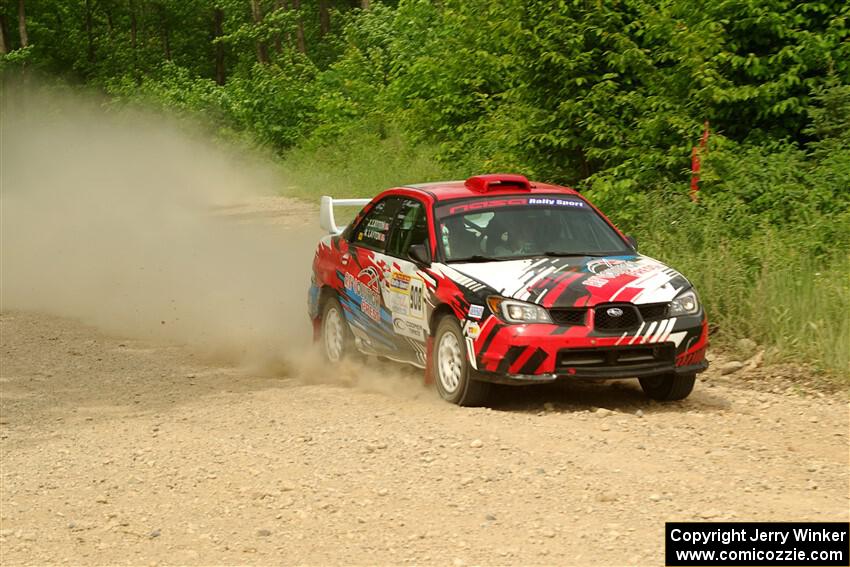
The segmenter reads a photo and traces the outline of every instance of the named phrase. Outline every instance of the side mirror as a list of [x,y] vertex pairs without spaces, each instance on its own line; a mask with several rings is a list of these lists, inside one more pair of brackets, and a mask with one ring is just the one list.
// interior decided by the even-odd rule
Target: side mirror
[[430,265],[432,260],[429,248],[424,244],[417,244],[410,246],[408,254],[411,259],[418,264],[428,266]]
[[636,238],[630,235],[626,235],[626,239],[631,246],[636,252],[638,248]]

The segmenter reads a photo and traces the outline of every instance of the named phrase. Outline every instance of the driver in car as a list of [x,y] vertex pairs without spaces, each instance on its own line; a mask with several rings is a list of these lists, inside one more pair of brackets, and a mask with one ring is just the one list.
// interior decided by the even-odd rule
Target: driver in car
[[510,228],[495,216],[488,227],[488,239],[487,244],[494,256],[519,256],[534,252],[536,248],[532,231],[525,223],[519,223],[513,224]]

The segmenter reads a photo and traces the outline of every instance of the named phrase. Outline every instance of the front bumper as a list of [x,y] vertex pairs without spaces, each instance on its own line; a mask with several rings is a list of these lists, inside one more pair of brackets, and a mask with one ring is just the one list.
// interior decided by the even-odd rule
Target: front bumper
[[494,318],[487,321],[473,344],[477,369],[480,378],[488,381],[511,383],[538,383],[564,378],[599,380],[655,376],[665,374],[690,374],[704,371],[707,367],[705,352],[708,342],[707,326],[704,314],[692,315],[665,323],[662,333],[644,330],[633,333],[611,334],[599,333],[587,327],[567,327],[549,324],[507,325]]
[[561,379],[592,381],[624,379],[640,378],[670,374],[683,375],[695,374],[705,371],[710,364],[704,360],[697,364],[685,366],[670,366],[638,369],[634,368],[614,369],[607,369],[603,371],[584,371],[573,374],[541,374],[537,375],[517,374],[500,374],[492,372],[480,371],[476,374],[476,378],[483,381],[501,384],[516,385],[527,385],[549,383]]

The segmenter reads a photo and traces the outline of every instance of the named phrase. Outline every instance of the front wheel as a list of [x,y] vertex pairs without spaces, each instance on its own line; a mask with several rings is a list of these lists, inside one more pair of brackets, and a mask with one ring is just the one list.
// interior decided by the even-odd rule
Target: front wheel
[[655,400],[662,401],[673,401],[685,399],[692,391],[695,383],[696,374],[679,375],[673,374],[655,376],[638,379],[642,389],[647,396]]
[[468,362],[466,346],[459,324],[454,317],[447,316],[442,318],[437,326],[432,356],[434,357],[432,366],[437,390],[442,398],[452,403],[462,406],[479,406],[485,402],[490,392],[490,384],[474,379],[474,371]]
[[321,332],[322,340],[322,350],[325,357],[328,361],[334,363],[338,362],[344,358],[350,349],[350,332],[341,306],[339,302],[336,298],[330,298],[325,303],[322,316]]

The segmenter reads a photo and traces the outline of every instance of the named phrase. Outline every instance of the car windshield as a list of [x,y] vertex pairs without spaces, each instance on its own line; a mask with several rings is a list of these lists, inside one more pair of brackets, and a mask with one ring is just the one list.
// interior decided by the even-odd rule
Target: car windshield
[[528,197],[489,198],[449,203],[439,206],[437,212],[440,241],[446,262],[467,262],[504,260],[542,256],[595,256],[624,255],[634,253],[616,232],[581,198],[563,195],[541,196]]

